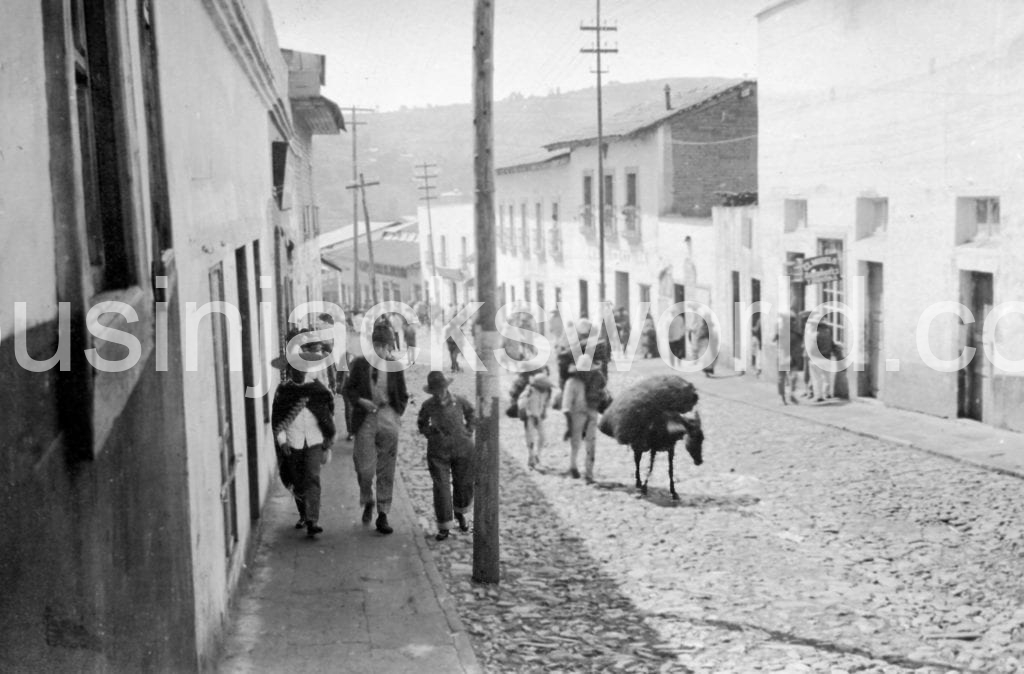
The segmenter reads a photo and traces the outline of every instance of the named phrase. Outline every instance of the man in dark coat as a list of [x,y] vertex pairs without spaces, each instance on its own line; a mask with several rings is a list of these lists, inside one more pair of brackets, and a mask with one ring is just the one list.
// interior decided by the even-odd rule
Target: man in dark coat
[[[348,380],[342,393],[352,404],[352,429],[355,435],[353,455],[360,492],[360,503],[363,507],[362,522],[367,525],[371,520],[375,505],[378,513],[376,527],[381,534],[393,533],[387,517],[391,505],[401,417],[405,410],[409,399],[403,371],[387,372],[373,367],[365,357],[359,356],[352,362]],[[394,343],[389,326],[379,324],[374,328],[371,338],[375,352],[381,360],[394,361],[389,346]],[[376,499],[372,488],[376,477]]]

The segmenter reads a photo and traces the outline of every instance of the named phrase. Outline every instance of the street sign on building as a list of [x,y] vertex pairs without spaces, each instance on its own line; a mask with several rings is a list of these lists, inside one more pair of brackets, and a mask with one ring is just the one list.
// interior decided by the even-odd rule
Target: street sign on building
[[801,264],[803,279],[806,284],[822,284],[841,280],[841,276],[839,264],[839,256],[835,254],[828,254],[805,259]]

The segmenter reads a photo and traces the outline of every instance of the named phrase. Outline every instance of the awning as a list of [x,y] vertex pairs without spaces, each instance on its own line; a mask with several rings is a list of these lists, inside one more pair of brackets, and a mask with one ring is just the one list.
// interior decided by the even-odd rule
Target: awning
[[340,131],[345,130],[344,117],[339,107],[331,100],[322,96],[312,96],[300,98],[291,98],[293,113],[297,118],[301,118],[310,128],[313,134],[326,135],[337,135]]

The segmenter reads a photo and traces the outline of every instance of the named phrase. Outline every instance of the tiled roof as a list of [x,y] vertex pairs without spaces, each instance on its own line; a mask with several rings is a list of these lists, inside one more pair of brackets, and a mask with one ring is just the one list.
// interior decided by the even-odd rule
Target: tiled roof
[[[743,85],[755,85],[753,80],[734,79],[717,85],[698,88],[683,92],[672,92],[672,109],[666,109],[664,100],[653,102],[638,104],[610,118],[603,123],[603,135],[606,140],[625,137],[653,128],[672,117],[678,115]],[[549,151],[595,142],[597,138],[597,130],[596,125],[566,138],[558,140],[545,146]]]

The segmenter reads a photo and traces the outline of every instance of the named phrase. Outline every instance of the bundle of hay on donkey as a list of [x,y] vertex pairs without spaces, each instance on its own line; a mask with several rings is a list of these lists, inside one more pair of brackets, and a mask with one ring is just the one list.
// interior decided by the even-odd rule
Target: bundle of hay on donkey
[[[685,437],[685,447],[696,465],[701,465],[703,437],[700,415],[695,408],[699,397],[694,386],[681,377],[674,375],[662,375],[644,379],[618,395],[602,416],[599,425],[599,430],[623,445],[629,445],[634,452],[636,485],[643,494],[647,494],[647,482],[653,469],[656,452],[667,452],[669,460],[670,491],[673,499],[679,500],[674,485],[674,452],[676,442]],[[640,481],[640,463],[643,452],[650,452],[650,464],[645,481]]]

